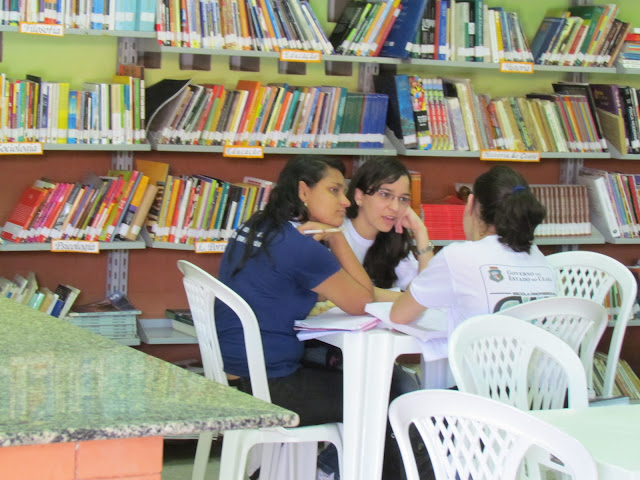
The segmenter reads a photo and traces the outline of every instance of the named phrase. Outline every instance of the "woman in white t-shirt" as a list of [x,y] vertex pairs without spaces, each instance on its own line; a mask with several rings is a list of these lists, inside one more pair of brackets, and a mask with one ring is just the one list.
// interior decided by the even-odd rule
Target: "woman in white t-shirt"
[[411,208],[410,172],[397,158],[374,157],[362,164],[351,178],[347,194],[351,204],[347,209],[346,219],[343,224],[345,237],[369,275],[376,289],[376,301],[392,301],[399,293],[386,291],[393,287],[405,290],[414,277],[426,266],[433,255],[433,248],[423,221]]
[[449,317],[449,334],[464,320],[475,315],[496,312],[508,305],[557,295],[554,271],[538,248],[533,244],[535,227],[543,221],[546,212],[545,208],[534,196],[524,178],[510,167],[496,166],[477,178],[467,201],[463,219],[465,235],[468,241],[447,245],[430,260],[429,264],[411,283],[408,290],[395,300],[391,312],[391,320],[396,323],[410,323],[428,308],[447,308]]

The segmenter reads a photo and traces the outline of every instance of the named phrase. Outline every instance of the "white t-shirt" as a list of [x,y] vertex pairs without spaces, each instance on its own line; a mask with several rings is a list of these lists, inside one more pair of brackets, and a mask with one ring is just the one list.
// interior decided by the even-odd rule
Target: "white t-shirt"
[[411,282],[410,289],[415,301],[428,308],[448,308],[449,321],[448,330],[450,335],[455,327],[465,320],[476,315],[497,312],[509,306],[538,298],[548,297],[557,295],[555,272],[537,246],[532,246],[530,253],[516,252],[499,242],[496,234],[477,241],[467,241],[448,245],[432,258],[427,267]]
[[[363,263],[365,256],[368,250],[372,245],[374,241],[362,237],[354,228],[350,219],[345,219],[343,223],[343,233],[347,241],[361,264]],[[409,256],[401,260],[395,269],[397,279],[393,286],[405,290],[411,281],[415,278],[418,273],[418,262],[413,254],[409,254]]]

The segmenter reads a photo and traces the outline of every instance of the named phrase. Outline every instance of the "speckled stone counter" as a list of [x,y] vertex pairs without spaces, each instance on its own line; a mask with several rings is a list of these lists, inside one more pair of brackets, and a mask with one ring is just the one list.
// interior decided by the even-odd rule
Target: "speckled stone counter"
[[281,425],[294,426],[299,421],[296,414],[219,384],[150,356],[6,299],[0,297],[0,447],[136,437],[159,436],[252,427]]

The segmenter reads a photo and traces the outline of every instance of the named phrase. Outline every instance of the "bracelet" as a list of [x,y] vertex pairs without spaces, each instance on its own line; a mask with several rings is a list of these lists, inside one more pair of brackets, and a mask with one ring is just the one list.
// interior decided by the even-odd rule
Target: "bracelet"
[[435,246],[433,243],[434,242],[429,241],[426,247],[423,248],[418,250],[417,251],[416,253],[418,256],[426,253],[431,252],[434,250]]

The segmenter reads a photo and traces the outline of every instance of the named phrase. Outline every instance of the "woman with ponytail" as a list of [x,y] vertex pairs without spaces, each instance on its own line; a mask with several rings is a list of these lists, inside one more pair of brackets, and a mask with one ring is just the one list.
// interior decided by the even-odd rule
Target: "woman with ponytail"
[[535,228],[543,221],[546,212],[544,206],[536,199],[524,178],[510,167],[496,166],[477,178],[467,201],[463,218],[463,225],[467,241],[451,244],[445,247],[432,258],[427,266],[411,283],[408,290],[395,300],[391,312],[391,320],[396,323],[406,324],[414,320],[428,308],[447,308],[449,334],[464,320],[478,314],[494,313],[508,305],[556,295],[556,284],[554,271],[538,248],[533,244]]

